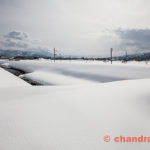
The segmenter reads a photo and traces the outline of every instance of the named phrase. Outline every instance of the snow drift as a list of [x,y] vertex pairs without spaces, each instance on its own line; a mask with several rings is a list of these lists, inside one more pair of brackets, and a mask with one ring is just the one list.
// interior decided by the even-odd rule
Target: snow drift
[[[40,87],[4,88],[0,88],[0,132],[0,149],[5,150],[23,149],[34,150],[47,150],[51,149],[58,150],[92,150],[107,149],[118,150],[123,149],[134,150],[132,149],[141,150],[149,150],[149,143],[141,143],[127,144],[115,143],[112,141],[109,143],[104,142],[102,138],[106,135],[110,135],[113,139],[113,137],[122,135],[127,136],[150,136],[149,128],[150,124],[149,114],[150,116],[150,104],[149,100],[150,96],[150,82],[149,78],[144,80],[126,81],[116,82],[104,84],[72,86]],[[6,89],[9,94],[6,94]]]
[[24,81],[13,75],[1,68],[0,69],[0,87],[9,87],[14,86],[12,87],[21,86],[31,86],[28,84]]

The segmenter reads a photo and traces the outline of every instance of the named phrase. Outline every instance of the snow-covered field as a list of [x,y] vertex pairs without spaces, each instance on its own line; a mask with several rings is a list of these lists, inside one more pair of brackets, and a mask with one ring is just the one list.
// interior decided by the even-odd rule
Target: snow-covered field
[[26,77],[39,82],[42,84],[47,85],[71,85],[78,84],[99,83],[103,83],[115,81],[125,80],[150,78],[150,65],[140,64],[133,62],[127,64],[123,64],[118,62],[116,62],[112,65],[109,63],[97,62],[75,61],[56,61],[56,64],[52,61],[48,60],[40,60],[34,61],[36,60],[30,61],[32,60],[28,61],[23,61],[15,62],[17,61],[7,62],[3,64],[3,65],[20,69],[28,72],[27,74],[23,75],[22,76],[22,77]]
[[[142,135],[146,137],[150,137],[150,71],[150,65],[133,63],[125,64],[115,63],[111,65],[107,63],[89,62],[58,62],[54,63],[49,61],[42,60],[40,61],[27,61],[11,62],[7,61],[1,62],[8,67],[14,67],[25,70],[29,74],[23,75],[47,85],[56,85],[54,86],[26,86],[28,83],[21,87],[15,86],[11,87],[14,83],[9,82],[10,86],[0,86],[0,150],[66,150],[142,150],[149,150],[150,146],[149,143],[114,143],[113,138],[120,135],[124,136],[137,137]],[[10,76],[3,74],[4,70],[0,68],[0,78],[6,81]],[[102,139],[106,135],[111,135],[111,141],[107,143]],[[10,74],[12,80],[21,80]]]

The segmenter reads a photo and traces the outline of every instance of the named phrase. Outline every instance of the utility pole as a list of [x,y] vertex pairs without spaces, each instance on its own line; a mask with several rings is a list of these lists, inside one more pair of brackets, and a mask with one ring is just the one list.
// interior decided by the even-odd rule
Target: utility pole
[[113,48],[110,49],[110,53],[111,65],[112,63],[112,56]]
[[56,51],[54,47],[54,63],[55,61]]
[[126,52],[126,63],[127,61],[127,50]]

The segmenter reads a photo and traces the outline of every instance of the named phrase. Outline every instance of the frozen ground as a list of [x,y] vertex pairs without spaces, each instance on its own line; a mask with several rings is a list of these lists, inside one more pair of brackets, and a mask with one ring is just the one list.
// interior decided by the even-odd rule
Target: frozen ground
[[[10,65],[24,69],[31,73],[31,75],[40,72],[44,74],[47,73],[47,77],[39,76],[37,77],[43,82],[50,78],[51,73],[59,75],[58,80],[63,75],[63,79],[58,81],[54,78],[53,84],[62,86],[44,86],[0,87],[0,150],[63,150],[142,150],[149,150],[149,143],[114,143],[113,138],[120,135],[127,136],[141,136],[150,137],[150,132],[149,128],[150,124],[150,79],[143,79],[145,78],[149,78],[149,65],[125,64],[115,64],[112,66],[105,64],[90,63],[86,64],[82,62],[58,62],[55,64],[44,61],[24,61],[20,62],[10,62],[4,65],[10,66]],[[108,72],[112,73],[104,79],[108,82],[103,84],[99,79],[103,74],[104,78]],[[103,137],[106,135],[110,135],[112,140],[108,143],[104,142]],[[8,77],[1,74],[4,70],[0,70],[0,77],[2,76],[6,80]],[[68,75],[61,72],[65,70],[69,73],[73,71],[72,75]],[[76,77],[74,72],[79,73],[82,78]],[[67,81],[67,76],[71,80],[66,84],[61,82]],[[116,80],[110,80],[112,77],[116,79]],[[93,80],[96,74],[97,79]],[[105,79],[108,79],[113,82],[109,82]],[[124,81],[120,81],[123,77]],[[50,79],[47,83],[51,83]],[[86,76],[88,73],[88,79]]]

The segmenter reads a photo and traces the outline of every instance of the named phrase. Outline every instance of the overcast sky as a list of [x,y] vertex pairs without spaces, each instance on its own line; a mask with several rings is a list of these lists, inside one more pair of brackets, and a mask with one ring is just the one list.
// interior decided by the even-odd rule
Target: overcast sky
[[33,49],[51,48],[56,47],[59,53],[73,54],[80,55],[109,55],[109,50],[112,46],[115,49],[114,54],[123,54],[126,49],[129,53],[133,52],[142,52],[150,50],[150,0],[0,0],[0,47],[4,49]]

